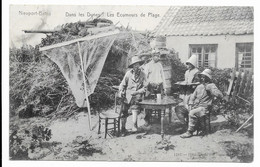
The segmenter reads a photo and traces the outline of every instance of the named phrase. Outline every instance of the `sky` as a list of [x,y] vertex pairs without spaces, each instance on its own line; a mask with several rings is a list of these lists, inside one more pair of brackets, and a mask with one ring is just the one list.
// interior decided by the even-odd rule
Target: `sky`
[[121,25],[125,27],[130,26],[134,30],[138,30],[142,31],[149,30],[153,30],[159,23],[161,19],[166,12],[169,8],[169,6],[113,6],[76,6],[62,5],[58,6],[52,5],[10,5],[10,47],[19,47],[24,44],[35,45],[40,43],[41,39],[45,37],[45,34],[40,34],[24,33],[23,30],[54,30],[58,26],[67,23],[75,22],[80,21],[85,21],[89,19],[94,18],[101,14],[102,14],[101,18],[106,18],[112,20],[114,24],[118,23],[117,26],[121,26]]

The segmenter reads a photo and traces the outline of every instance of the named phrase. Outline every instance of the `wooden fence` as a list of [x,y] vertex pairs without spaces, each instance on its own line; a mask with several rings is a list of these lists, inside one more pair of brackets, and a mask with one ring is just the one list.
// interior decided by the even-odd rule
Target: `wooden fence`
[[253,78],[254,80],[253,72],[252,70],[248,71],[250,70],[242,71],[243,70],[236,71],[234,68],[231,74],[231,76],[230,83],[227,91],[227,95],[230,96],[230,100],[233,101],[237,99],[237,98],[247,102],[250,103],[249,99],[248,98],[253,96]]

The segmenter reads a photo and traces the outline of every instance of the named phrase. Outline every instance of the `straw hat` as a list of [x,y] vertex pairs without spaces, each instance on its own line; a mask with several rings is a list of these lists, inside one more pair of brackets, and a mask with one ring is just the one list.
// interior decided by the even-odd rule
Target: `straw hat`
[[191,64],[195,67],[197,67],[197,55],[192,55],[186,62],[186,64],[190,63]]
[[139,63],[143,63],[144,61],[138,56],[136,55],[132,57],[131,60],[130,64],[129,64],[128,68],[132,68],[134,64]]
[[206,76],[210,79],[212,79],[212,75],[211,77],[212,73],[212,71],[210,69],[206,69],[201,73],[197,75],[200,77],[202,76],[200,75],[205,75]]

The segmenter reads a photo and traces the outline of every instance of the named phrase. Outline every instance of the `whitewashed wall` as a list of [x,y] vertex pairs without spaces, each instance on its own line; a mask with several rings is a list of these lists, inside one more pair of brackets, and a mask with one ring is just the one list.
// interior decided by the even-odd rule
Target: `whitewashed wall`
[[189,44],[218,44],[217,55],[217,67],[220,68],[230,68],[235,67],[235,53],[236,43],[239,43],[254,42],[254,38],[253,35],[224,35],[220,36],[171,36],[167,37],[167,48],[174,48],[178,53],[179,51],[179,58],[180,58],[182,62],[184,62],[188,59],[189,53]]

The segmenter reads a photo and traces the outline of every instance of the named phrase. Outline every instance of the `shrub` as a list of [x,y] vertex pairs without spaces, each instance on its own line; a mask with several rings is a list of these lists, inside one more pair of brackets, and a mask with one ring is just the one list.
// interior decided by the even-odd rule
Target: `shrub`
[[26,160],[30,159],[29,152],[31,152],[33,153],[35,149],[39,149],[42,148],[42,142],[45,141],[49,141],[51,137],[51,129],[47,128],[42,125],[36,125],[31,129],[33,130],[24,129],[20,129],[18,128],[12,132],[9,138],[10,145],[9,148],[9,153],[10,159],[17,160]]

